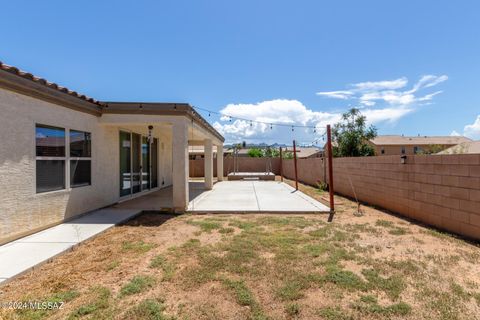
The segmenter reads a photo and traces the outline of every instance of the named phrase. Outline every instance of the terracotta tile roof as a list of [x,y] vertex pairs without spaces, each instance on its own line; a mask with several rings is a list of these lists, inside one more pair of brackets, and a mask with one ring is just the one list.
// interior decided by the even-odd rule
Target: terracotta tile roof
[[43,85],[50,88],[66,93],[70,95],[92,103],[99,105],[101,105],[100,102],[92,98],[74,91],[68,89],[68,88],[64,87],[52,82],[50,82],[43,78],[38,77],[30,73],[21,70],[13,66],[5,64],[0,61],[0,69],[14,74],[24,78]]
[[437,145],[455,145],[459,144],[463,142],[468,142],[472,140],[468,138],[461,136],[412,136],[390,135],[381,135],[369,141],[376,145]]

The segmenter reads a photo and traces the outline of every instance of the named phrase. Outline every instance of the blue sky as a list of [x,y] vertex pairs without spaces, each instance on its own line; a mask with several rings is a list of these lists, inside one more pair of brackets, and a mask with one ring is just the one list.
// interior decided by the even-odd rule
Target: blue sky
[[[352,106],[358,106],[378,128],[380,134],[433,135],[450,135],[453,131],[480,139],[480,40],[480,1],[470,1],[261,1],[27,1],[17,0],[2,3],[0,60],[100,100],[188,102],[192,105],[257,120],[322,126],[337,119],[339,114]],[[293,138],[306,143],[317,138],[313,131],[264,126],[240,121],[225,121],[203,113],[231,142],[241,140],[275,142],[288,142]]]

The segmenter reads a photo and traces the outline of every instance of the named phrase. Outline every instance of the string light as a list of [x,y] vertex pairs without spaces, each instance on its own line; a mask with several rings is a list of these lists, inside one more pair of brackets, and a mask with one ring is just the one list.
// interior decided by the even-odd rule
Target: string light
[[227,117],[229,122],[232,122],[233,119],[245,121],[250,123],[251,126],[253,126],[253,123],[264,124],[269,125],[272,130],[273,126],[286,127],[291,127],[293,133],[294,130],[295,132],[295,128],[309,128],[314,130],[314,133],[316,133],[318,128],[319,129],[325,129],[325,127],[320,127],[309,125],[293,125],[286,123],[274,123],[249,119],[238,117],[236,117],[215,111],[202,108],[194,106],[191,106],[198,111],[199,110],[206,112],[207,112],[209,117],[213,114],[216,114],[225,117]]
[[[217,114],[224,117],[228,118],[229,123],[234,119],[244,121],[249,123],[251,128],[253,127],[253,123],[264,124],[268,125],[272,131],[274,126],[285,127],[290,127],[292,132],[294,132],[296,128],[302,128],[313,129],[313,134],[318,134],[317,129],[326,129],[326,127],[313,126],[303,125],[293,125],[285,123],[275,123],[260,121],[255,120],[236,117],[215,111],[210,110],[193,106],[192,107],[197,110],[201,110],[208,113],[209,118],[213,114]],[[322,143],[325,143],[325,139],[326,131],[324,131],[321,136],[314,140],[310,145],[314,145],[322,139]]]

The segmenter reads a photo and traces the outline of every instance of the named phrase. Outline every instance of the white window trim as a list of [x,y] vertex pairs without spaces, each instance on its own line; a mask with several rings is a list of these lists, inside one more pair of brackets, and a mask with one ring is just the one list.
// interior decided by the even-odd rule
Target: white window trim
[[[91,187],[93,183],[92,168],[93,170],[92,163],[93,163],[92,158],[93,149],[91,145],[90,155],[92,156],[88,157],[70,157],[70,131],[85,132],[90,134],[91,141],[93,141],[93,135],[90,131],[80,130],[75,129],[61,126],[35,122],[34,125],[34,144],[35,166],[35,177],[37,170],[36,161],[40,160],[53,160],[64,161],[65,165],[64,166],[64,182],[65,188],[61,189],[42,192],[37,192],[37,182],[35,178],[34,191],[34,195],[39,196],[55,193],[69,192],[73,189],[81,188],[86,187]],[[36,130],[37,126],[49,126],[65,130],[65,156],[61,157],[54,157],[36,156]],[[71,187],[71,180],[70,171],[71,167],[70,162],[72,160],[85,160],[91,162],[90,179],[90,184],[86,185],[82,185]]]
[[[92,172],[93,169],[92,164],[92,157],[93,149],[92,144],[93,138],[93,134],[89,131],[73,129],[74,128],[66,128],[67,131],[68,129],[67,141],[68,139],[68,151],[67,155],[68,155],[67,159],[68,165],[66,165],[66,167],[68,166],[68,176],[66,177],[67,181],[66,185],[68,185],[68,190],[87,187],[91,187],[93,183],[93,179]],[[70,131],[82,132],[91,134],[90,135],[91,146],[90,153],[90,157],[74,157],[70,156]],[[87,185],[71,186],[71,175],[70,177],[71,161],[74,160],[78,160],[77,161],[81,160],[90,161],[91,164],[90,169],[90,184]]]

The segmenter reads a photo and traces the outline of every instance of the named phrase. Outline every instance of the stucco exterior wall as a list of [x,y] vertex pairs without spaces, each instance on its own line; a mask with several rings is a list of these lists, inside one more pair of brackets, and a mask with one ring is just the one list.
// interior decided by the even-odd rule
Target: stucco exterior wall
[[[27,96],[0,89],[0,175],[0,243],[2,243],[60,222],[80,214],[115,203],[119,200],[119,127],[102,125],[98,117],[80,112]],[[92,160],[91,185],[82,187],[37,194],[36,189],[35,123],[92,132]],[[171,185],[171,133],[158,129],[154,131],[154,136],[159,138],[159,184],[164,183],[163,187]],[[147,129],[144,125],[139,133],[146,133]]]

